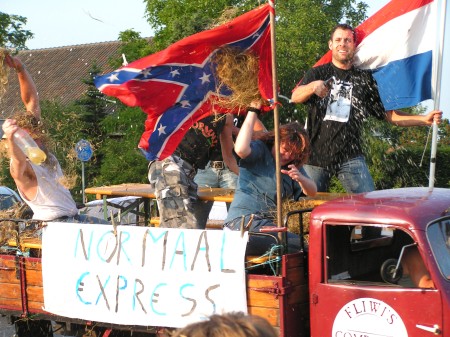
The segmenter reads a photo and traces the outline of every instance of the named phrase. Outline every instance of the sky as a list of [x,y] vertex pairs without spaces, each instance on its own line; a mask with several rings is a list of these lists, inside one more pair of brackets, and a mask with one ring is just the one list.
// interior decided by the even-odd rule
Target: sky
[[[29,20],[24,28],[33,32],[35,37],[26,44],[29,49],[38,49],[117,40],[120,32],[129,29],[133,29],[143,37],[152,37],[152,31],[144,16],[145,10],[145,5],[142,0],[71,0],[67,1],[55,0],[0,0],[0,11],[9,14],[21,15]],[[444,117],[450,120],[450,96],[444,94],[450,92],[450,76],[442,76],[441,93],[439,108],[444,111]],[[450,23],[447,29],[444,53],[444,57],[443,74],[450,74],[450,57],[446,55],[450,53]],[[368,16],[373,14],[386,4],[389,0],[364,0],[369,5]],[[424,105],[429,112],[434,108],[434,101],[427,101]],[[447,23],[450,22],[450,14],[447,14]]]
[[144,37],[152,36],[152,30],[144,17],[145,5],[142,0],[65,0],[0,0],[0,11],[9,14],[14,14],[26,17],[28,21],[25,28],[34,33],[35,37],[27,42],[27,48],[32,49],[37,49],[117,40],[120,32],[129,29],[133,29]]

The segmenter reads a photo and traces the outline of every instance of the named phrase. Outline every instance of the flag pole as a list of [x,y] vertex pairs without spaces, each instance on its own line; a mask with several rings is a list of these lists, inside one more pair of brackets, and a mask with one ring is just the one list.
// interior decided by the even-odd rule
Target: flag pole
[[[272,84],[273,88],[274,122],[275,147],[276,183],[276,203],[277,207],[276,222],[278,227],[282,227],[282,203],[281,180],[280,150],[279,114],[278,103],[278,86],[276,62],[276,51],[275,18],[275,5],[274,0],[268,0],[270,7],[270,27],[271,45],[272,67]],[[280,232],[279,235],[280,242],[284,242],[285,235]]]
[[[436,74],[435,94],[434,105],[434,110],[439,110],[442,72],[443,53],[445,34],[446,6],[447,8],[446,0],[441,0],[439,4],[438,8],[440,8],[441,17],[440,22],[440,32],[441,32],[436,54],[437,61]],[[430,191],[434,188],[435,178],[436,156],[437,148],[437,142],[438,128],[437,124],[433,121],[432,130],[432,141],[430,159],[429,187]]]

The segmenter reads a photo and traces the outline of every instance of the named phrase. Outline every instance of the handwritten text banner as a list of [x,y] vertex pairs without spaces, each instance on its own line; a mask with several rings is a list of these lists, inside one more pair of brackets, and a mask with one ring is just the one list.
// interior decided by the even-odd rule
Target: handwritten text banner
[[128,325],[180,327],[192,322],[201,320],[212,314],[235,311],[247,311],[244,263],[244,257],[247,240],[247,234],[242,237],[240,232],[216,230],[190,230],[129,226],[117,226],[115,232],[112,226],[106,225],[50,223],[44,229],[42,242],[43,250],[42,262],[45,310],[57,315],[94,321]]

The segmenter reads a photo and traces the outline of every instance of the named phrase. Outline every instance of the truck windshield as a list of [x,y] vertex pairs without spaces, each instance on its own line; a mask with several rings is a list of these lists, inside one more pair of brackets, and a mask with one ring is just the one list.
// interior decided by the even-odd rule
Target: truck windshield
[[427,236],[435,258],[438,265],[442,274],[445,278],[450,279],[450,218],[446,217],[448,218],[440,219],[428,226],[427,231]]

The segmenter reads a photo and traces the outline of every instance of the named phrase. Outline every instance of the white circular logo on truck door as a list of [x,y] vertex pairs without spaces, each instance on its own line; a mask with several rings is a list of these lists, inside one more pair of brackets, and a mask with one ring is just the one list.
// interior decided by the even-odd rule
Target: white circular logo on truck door
[[382,301],[372,298],[359,298],[344,305],[338,313],[335,318],[333,326],[332,337],[352,337],[356,336],[361,337],[408,337],[406,328],[401,318],[395,310],[387,304]]

